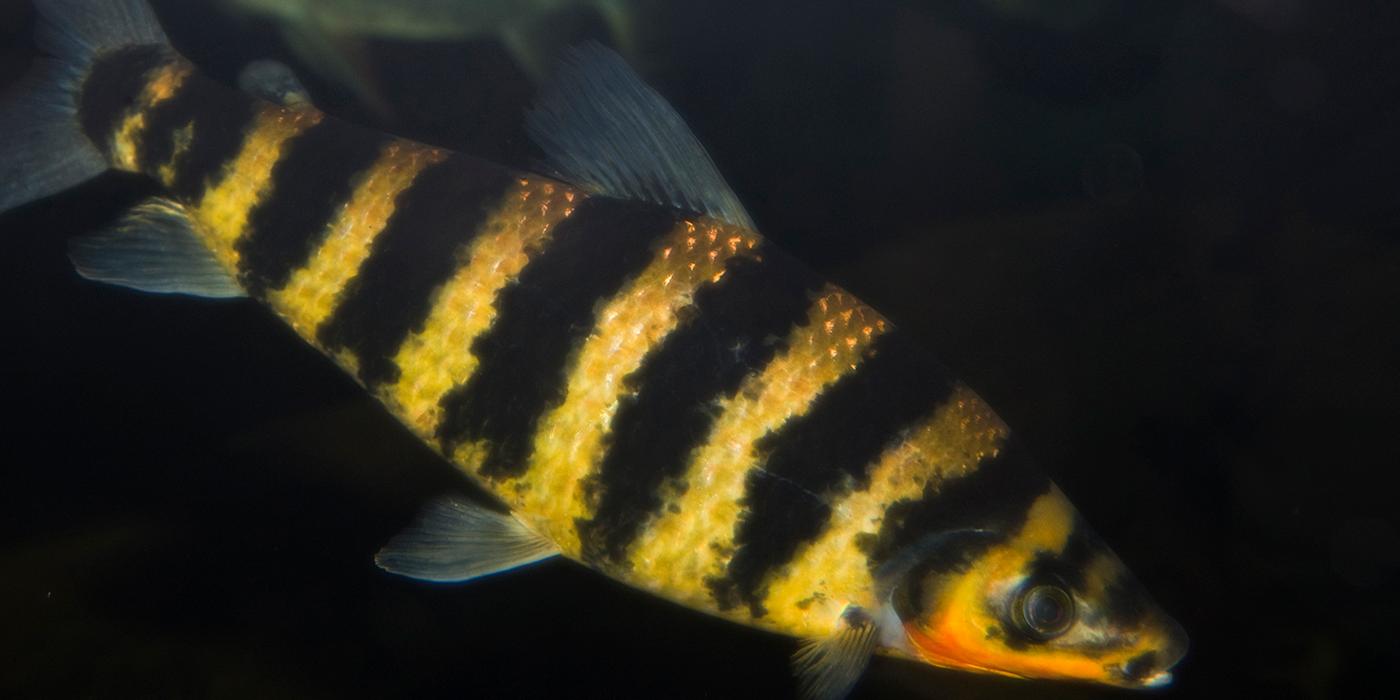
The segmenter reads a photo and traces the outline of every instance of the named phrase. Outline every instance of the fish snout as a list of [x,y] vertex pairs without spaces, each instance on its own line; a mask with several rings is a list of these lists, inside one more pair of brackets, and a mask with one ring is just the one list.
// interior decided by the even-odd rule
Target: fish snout
[[1189,647],[1189,639],[1183,627],[1173,619],[1167,618],[1160,634],[1161,643],[1154,649],[1135,656],[1122,664],[1116,671],[1126,685],[1141,687],[1162,687],[1171,683],[1172,679],[1171,669],[1184,657]]

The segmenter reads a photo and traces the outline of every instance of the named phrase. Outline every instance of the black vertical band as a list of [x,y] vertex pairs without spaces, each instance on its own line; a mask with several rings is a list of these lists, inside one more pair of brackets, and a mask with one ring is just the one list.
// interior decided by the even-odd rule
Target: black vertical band
[[157,168],[172,161],[175,155],[178,133],[186,127],[192,128],[189,145],[174,164],[175,179],[170,191],[179,199],[190,199],[202,193],[211,181],[217,181],[223,170],[238,154],[255,120],[258,105],[254,99],[194,72],[189,76],[175,95],[155,106],[148,113],[139,149],[139,163],[148,172],[154,173]]
[[661,486],[683,475],[690,453],[705,440],[715,420],[715,402],[733,395],[745,377],[760,370],[784,347],[783,340],[804,323],[820,281],[808,270],[765,244],[758,259],[732,258],[720,283],[698,290],[690,317],[659,346],[625,382],[637,388],[637,395],[623,399],[611,425],[611,443],[593,483],[584,486],[595,490],[599,499],[593,519],[578,526],[586,561],[620,561],[646,519],[663,508]]
[[471,347],[480,364],[469,381],[443,398],[444,417],[438,433],[447,452],[461,440],[489,439],[494,446],[483,468],[488,476],[518,475],[526,469],[530,440],[542,412],[562,398],[567,382],[568,358],[593,328],[595,305],[612,296],[647,265],[655,254],[653,243],[676,225],[677,214],[668,209],[640,202],[595,197],[584,200],[570,217],[557,225],[553,243],[529,264],[498,296],[496,321]]
[[950,562],[971,561],[977,552],[1013,536],[1020,531],[1035,500],[1049,491],[1052,485],[1048,477],[1031,463],[1023,449],[1013,437],[1006,440],[996,456],[985,460],[972,472],[961,478],[929,487],[921,498],[892,504],[886,512],[880,532],[865,545],[872,571],[933,534],[969,530],[985,531],[989,536],[959,540],[967,551],[951,553],[946,560]]
[[407,337],[424,322],[431,310],[434,293],[464,261],[463,248],[475,237],[514,180],[508,170],[460,154],[426,168],[399,197],[385,229],[376,236],[369,253],[355,277],[348,283],[334,312],[317,333],[319,342],[328,349],[348,348],[359,360],[360,378],[370,387],[397,379],[399,370],[393,363],[394,355]]
[[85,135],[105,153],[110,150],[112,138],[118,126],[137,104],[155,69],[178,59],[162,46],[140,46],[116,50],[103,55],[92,66],[78,93],[78,117]]
[[384,136],[327,117],[290,141],[272,172],[270,193],[250,214],[247,232],[237,243],[241,279],[251,295],[258,296],[285,286],[295,270],[307,264],[336,213],[350,199],[355,184],[377,160],[387,140]]
[[875,339],[870,356],[825,390],[813,403],[807,412],[757,442],[757,451],[764,455],[763,469],[751,472],[746,483],[746,514],[735,535],[736,550],[723,580],[712,582],[720,601],[744,600],[755,607],[755,615],[762,614],[757,604],[762,598],[761,584],[768,572],[788,562],[802,544],[818,536],[832,515],[828,499],[834,494],[868,487],[868,470],[882,454],[946,402],[954,387],[952,376],[896,328]]

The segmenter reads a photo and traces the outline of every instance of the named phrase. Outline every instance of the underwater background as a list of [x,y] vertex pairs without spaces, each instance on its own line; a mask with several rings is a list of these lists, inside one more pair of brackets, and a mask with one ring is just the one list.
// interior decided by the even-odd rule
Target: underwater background
[[[636,2],[629,60],[682,113],[768,237],[910,330],[988,401],[1193,640],[1172,687],[1138,696],[1340,698],[1392,691],[1400,627],[1400,518],[1393,481],[1400,458],[1400,9],[1394,3],[1257,0],[1158,2],[969,0]],[[433,495],[471,487],[273,315],[253,304],[150,296],[84,281],[68,267],[64,240],[107,223],[156,189],[139,176],[110,173],[77,189],[0,216],[0,382],[8,408],[0,489],[0,698],[791,697],[790,640],[689,612],[561,561],[456,587],[418,584],[380,572],[371,557]],[[266,18],[233,14],[210,2],[153,2],[177,48],[208,73],[232,84],[246,62],[271,57],[292,65],[321,109],[349,120],[522,167],[538,156],[520,126],[536,82],[496,36],[429,42],[373,38],[361,55],[391,110],[378,109],[298,62]],[[1131,691],[973,675],[876,658],[854,698],[1128,698]],[[32,11],[24,0],[0,0],[0,86],[18,80],[33,58]],[[585,2],[560,10],[561,36],[620,41]]]

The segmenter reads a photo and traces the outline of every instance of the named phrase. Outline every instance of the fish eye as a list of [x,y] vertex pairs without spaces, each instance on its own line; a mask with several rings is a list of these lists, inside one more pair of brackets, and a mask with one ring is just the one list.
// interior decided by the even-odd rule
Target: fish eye
[[1062,587],[1052,583],[1040,583],[1026,587],[1014,603],[1012,611],[1013,620],[1021,631],[1028,636],[1039,641],[1046,641],[1062,634],[1073,624],[1075,604],[1071,594]]

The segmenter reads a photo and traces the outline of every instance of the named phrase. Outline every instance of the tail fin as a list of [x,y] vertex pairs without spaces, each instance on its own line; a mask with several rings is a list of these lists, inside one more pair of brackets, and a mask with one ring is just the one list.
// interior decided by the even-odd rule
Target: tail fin
[[93,63],[105,52],[130,46],[168,44],[166,37],[146,0],[34,0],[39,15],[36,42],[45,56],[38,59],[29,73],[0,100],[0,204],[0,212],[60,192],[104,172],[109,167],[105,158],[83,133],[78,116],[78,93]]

